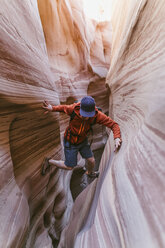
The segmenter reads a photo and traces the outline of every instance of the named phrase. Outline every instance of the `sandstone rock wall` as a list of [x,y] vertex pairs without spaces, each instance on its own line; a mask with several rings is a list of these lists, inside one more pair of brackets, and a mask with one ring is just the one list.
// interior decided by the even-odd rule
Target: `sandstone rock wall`
[[[0,158],[0,172],[1,176],[0,189],[0,247],[22,247],[25,242],[27,247],[32,247],[36,239],[42,232],[42,243],[50,246],[52,242],[48,234],[48,230],[55,221],[56,227],[53,226],[53,236],[58,239],[62,228],[65,223],[72,204],[72,200],[68,191],[69,178],[62,183],[63,178],[66,177],[65,173],[61,173],[52,169],[45,177],[41,177],[41,166],[44,156],[55,155],[60,158],[61,150],[58,114],[51,114],[45,117],[41,108],[41,102],[47,98],[54,104],[59,104],[59,100],[52,74],[50,70],[45,41],[39,16],[37,2],[35,1],[14,1],[10,2],[4,0],[1,4],[0,31],[0,83],[1,87],[0,92],[0,106],[1,110],[0,123],[1,123],[0,148],[1,153]],[[66,201],[60,201],[60,199],[66,199]],[[56,213],[53,212],[56,205]],[[68,207],[66,205],[68,197]]]
[[96,21],[88,19],[85,15],[83,11],[83,1],[69,0],[58,1],[44,0],[38,0],[38,4],[46,42],[50,63],[55,72],[62,72],[64,78],[65,73],[71,75],[79,74],[81,70],[82,71],[86,71],[90,70],[95,72],[101,76],[106,76],[110,61],[110,55],[111,49],[110,45],[111,37],[111,26],[110,22],[105,22],[99,23]]
[[[165,117],[165,88],[164,84],[165,72],[164,68],[165,64],[165,19],[164,15],[165,9],[164,1],[126,1],[116,1],[115,13],[112,19],[113,27],[112,60],[106,83],[109,85],[111,91],[110,110],[110,114],[121,125],[123,143],[120,151],[115,155],[113,151],[113,137],[110,135],[102,158],[100,170],[101,174],[97,182],[96,181],[81,194],[75,203],[72,213],[69,226],[64,230],[59,247],[95,247],[100,248],[104,247],[151,248],[161,248],[165,247],[165,228],[164,221],[165,197],[164,193],[165,189],[165,183],[164,179],[165,171],[165,127],[164,123]],[[86,201],[82,201],[85,197]],[[74,231],[70,231],[74,227]]]

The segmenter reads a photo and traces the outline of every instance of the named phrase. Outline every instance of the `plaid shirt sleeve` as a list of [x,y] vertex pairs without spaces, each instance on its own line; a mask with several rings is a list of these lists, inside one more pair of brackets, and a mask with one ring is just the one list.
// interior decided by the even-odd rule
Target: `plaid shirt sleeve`
[[119,138],[121,139],[120,127],[119,126],[116,122],[109,117],[105,115],[105,114],[100,111],[99,110],[96,118],[96,123],[99,123],[97,124],[103,125],[109,128],[113,131],[114,139]]
[[69,115],[72,114],[73,111],[76,105],[76,103],[69,105],[62,105],[52,106],[53,108],[53,112],[63,112]]

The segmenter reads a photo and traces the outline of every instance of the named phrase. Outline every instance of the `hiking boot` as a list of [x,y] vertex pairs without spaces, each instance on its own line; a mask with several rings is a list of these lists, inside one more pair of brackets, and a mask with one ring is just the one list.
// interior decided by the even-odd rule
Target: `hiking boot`
[[51,159],[47,157],[45,158],[44,159],[42,165],[41,171],[41,175],[43,175],[44,176],[49,169],[50,167],[49,160]]
[[87,170],[84,166],[81,170],[82,174],[86,173]]
[[92,178],[98,178],[99,176],[99,171],[94,171],[86,175],[89,177]]

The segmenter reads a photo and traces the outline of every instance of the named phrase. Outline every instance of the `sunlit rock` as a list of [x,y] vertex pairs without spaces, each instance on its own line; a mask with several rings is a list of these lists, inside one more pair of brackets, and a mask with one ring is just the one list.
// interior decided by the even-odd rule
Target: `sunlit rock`
[[77,1],[74,0],[70,1],[62,1],[38,0],[38,4],[46,42],[48,54],[51,66],[55,73],[59,72],[63,72],[63,78],[68,76],[64,74],[74,75],[83,71],[88,71],[89,69],[97,74],[102,77],[106,76],[110,61],[110,53],[111,51],[110,44],[112,32],[110,22],[104,22],[98,23],[98,21],[91,20],[84,14],[83,9],[83,0]]

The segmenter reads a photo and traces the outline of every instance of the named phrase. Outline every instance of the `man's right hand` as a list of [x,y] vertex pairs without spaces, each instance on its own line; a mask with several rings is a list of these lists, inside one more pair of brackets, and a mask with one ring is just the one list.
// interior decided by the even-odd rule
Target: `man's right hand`
[[44,113],[45,114],[49,113],[47,112],[52,112],[53,108],[51,104],[50,104],[46,101],[44,99],[42,108],[46,110]]
[[122,141],[121,138],[116,138],[115,141],[115,147],[114,152],[118,151],[120,149]]

